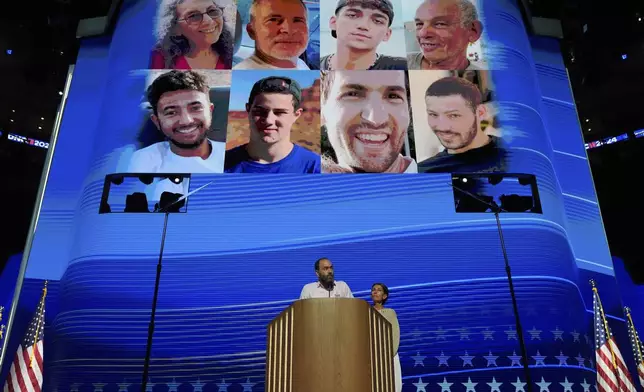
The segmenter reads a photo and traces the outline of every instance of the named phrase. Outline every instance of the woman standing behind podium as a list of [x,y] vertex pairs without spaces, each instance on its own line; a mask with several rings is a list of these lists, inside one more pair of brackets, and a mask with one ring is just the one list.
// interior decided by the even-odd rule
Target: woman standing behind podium
[[400,340],[400,329],[396,313],[394,309],[384,307],[389,295],[388,287],[382,283],[373,283],[371,290],[371,296],[373,303],[373,308],[377,310],[389,321],[392,326],[393,350],[395,354],[394,359],[394,368],[395,388],[396,392],[400,392],[402,389],[402,381],[401,368],[398,351]]

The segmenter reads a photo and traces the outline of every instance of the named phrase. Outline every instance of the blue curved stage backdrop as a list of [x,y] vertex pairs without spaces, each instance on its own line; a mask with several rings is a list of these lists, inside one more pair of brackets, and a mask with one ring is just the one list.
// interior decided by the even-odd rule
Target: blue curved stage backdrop
[[[189,213],[170,216],[148,391],[263,391],[266,324],[299,296],[302,285],[314,280],[313,261],[324,256],[334,261],[337,278],[348,283],[357,297],[368,299],[372,282],[383,281],[391,288],[389,305],[397,311],[402,332],[400,351],[405,392],[424,391],[459,392],[525,392],[518,342],[496,225],[493,214],[455,214],[450,174],[386,175],[278,175],[192,174],[191,189],[210,184],[189,199]],[[136,148],[135,134],[142,124],[140,105],[146,83],[156,1],[126,1],[111,41],[104,39],[84,41],[79,56],[40,221],[28,267],[27,278],[61,280],[47,315],[45,391],[134,391],[139,389],[163,215],[97,215],[105,174],[124,171],[127,158]],[[484,20],[488,57],[512,172],[536,174],[544,214],[502,214],[505,235],[527,344],[535,392],[590,392],[595,382],[591,300],[588,278],[596,278],[611,324],[627,362],[632,360],[610,257],[568,80],[556,41],[527,37],[518,6],[511,0],[486,0],[479,6]],[[16,325],[14,338],[23,333]]]

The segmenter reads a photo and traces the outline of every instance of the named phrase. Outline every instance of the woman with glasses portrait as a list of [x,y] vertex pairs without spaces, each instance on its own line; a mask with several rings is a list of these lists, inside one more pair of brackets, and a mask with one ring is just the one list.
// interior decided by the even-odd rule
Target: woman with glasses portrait
[[224,8],[219,6],[214,0],[162,0],[160,6],[157,27],[157,43],[151,56],[151,69],[231,69],[232,65],[234,38],[230,28],[226,23],[224,15]]

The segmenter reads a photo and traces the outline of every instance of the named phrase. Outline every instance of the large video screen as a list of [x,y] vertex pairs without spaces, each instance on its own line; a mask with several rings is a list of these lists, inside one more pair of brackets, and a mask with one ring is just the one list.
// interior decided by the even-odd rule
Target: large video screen
[[[374,282],[388,287],[387,307],[395,310],[400,327],[399,359],[402,391],[519,392],[525,382],[501,243],[494,213],[456,211],[451,174],[525,174],[536,178],[541,211],[500,214],[508,260],[511,265],[533,382],[544,392],[571,382],[575,391],[594,382],[592,335],[585,287],[576,285],[580,268],[611,276],[612,266],[587,166],[575,174],[560,159],[586,160],[578,129],[546,123],[528,38],[517,5],[499,0],[140,0],[124,7],[100,67],[96,62],[97,44],[81,52],[56,152],[40,225],[29,261],[27,276],[60,280],[59,312],[51,318],[52,349],[47,352],[46,386],[60,390],[136,390],[140,382],[164,218],[162,214],[100,213],[106,175],[190,173],[190,183],[175,184],[169,175],[148,198],[159,198],[165,192],[189,194],[185,214],[169,215],[148,386],[154,391],[264,391],[267,324],[301,295],[304,285],[318,281],[315,261],[324,257],[354,296],[372,303]],[[82,135],[91,135],[87,169],[71,158]],[[103,83],[98,95],[87,88],[100,72]],[[554,88],[569,89],[565,77]],[[562,186],[562,175],[573,177]]]

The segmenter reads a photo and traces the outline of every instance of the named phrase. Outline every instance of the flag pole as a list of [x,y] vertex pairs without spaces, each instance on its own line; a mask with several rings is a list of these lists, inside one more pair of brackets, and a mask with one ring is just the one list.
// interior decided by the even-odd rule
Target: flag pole
[[624,310],[633,333],[636,340],[635,344],[639,358],[643,358],[644,356],[642,355],[641,346],[639,343],[639,337],[636,329],[635,328],[634,323],[631,316],[631,309],[628,307],[624,307]]
[[[42,291],[42,295],[38,307],[40,312],[37,317],[39,318],[43,317],[44,309],[44,304],[47,293],[48,280],[45,280],[44,285]],[[36,332],[34,336],[34,341],[32,345],[37,344],[40,331],[40,323],[37,324]],[[33,363],[34,355],[35,350],[30,354],[30,358],[29,367],[31,368]]]
[[[603,308],[596,285],[595,281],[591,278],[590,283],[593,291],[596,296],[598,302],[598,306],[600,311],[600,315],[604,326],[604,330],[608,333],[609,329],[608,330],[608,325]],[[606,339],[610,342],[607,345],[611,354],[612,360],[613,369],[617,370],[617,367],[615,357],[611,343],[608,335]]]

